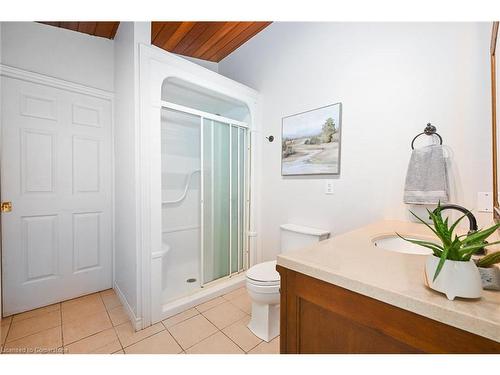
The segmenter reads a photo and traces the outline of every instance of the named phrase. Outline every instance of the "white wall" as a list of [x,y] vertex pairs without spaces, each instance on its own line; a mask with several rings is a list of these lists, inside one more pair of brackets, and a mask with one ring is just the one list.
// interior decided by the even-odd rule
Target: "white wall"
[[2,22],[2,37],[1,41],[3,52],[3,64],[38,73],[85,85],[113,92],[113,41],[73,31],[32,22]]
[[138,139],[137,128],[139,121],[139,43],[150,43],[150,23],[142,22],[121,22],[114,41],[115,67],[114,75],[115,85],[115,284],[126,301],[126,305],[136,317],[140,317],[140,281],[139,272],[141,255],[138,248],[139,239],[137,235],[140,223],[138,219],[139,212],[138,208],[139,200],[137,161],[139,150],[137,146]]
[[[489,43],[491,24],[484,23],[274,23],[219,63],[219,73],[255,88],[262,94],[264,132],[258,138],[263,144],[263,163],[259,164],[262,184],[262,228],[267,228],[260,234],[265,258],[272,259],[279,250],[279,224],[289,222],[329,229],[335,235],[380,218],[407,219],[407,208],[402,202],[403,189],[412,138],[430,122],[437,126],[452,157],[452,200],[475,209],[477,191],[491,191],[489,61]],[[324,179],[316,177],[280,177],[281,117],[337,102],[343,102],[341,176],[334,181],[334,195],[324,195]],[[277,137],[275,143],[268,143],[263,137],[271,134]]]
[[176,54],[175,55],[185,59],[217,73],[218,71],[218,63],[216,62],[209,61],[187,56]]

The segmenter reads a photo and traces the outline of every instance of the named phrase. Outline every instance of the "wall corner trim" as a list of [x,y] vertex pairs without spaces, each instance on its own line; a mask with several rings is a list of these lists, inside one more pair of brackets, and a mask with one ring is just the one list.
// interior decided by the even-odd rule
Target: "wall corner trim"
[[115,282],[113,286],[113,288],[115,291],[126,312],[133,327],[135,331],[139,331],[139,330],[143,329],[142,324],[142,319],[137,317],[134,313],[125,296],[122,292],[118,286],[116,282]]

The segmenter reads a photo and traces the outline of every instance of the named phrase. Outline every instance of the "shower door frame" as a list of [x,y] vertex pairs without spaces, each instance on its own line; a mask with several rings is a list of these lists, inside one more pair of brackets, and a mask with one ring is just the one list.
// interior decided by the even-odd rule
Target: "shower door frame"
[[[251,144],[250,129],[247,123],[207,112],[184,106],[163,100],[160,100],[160,107],[183,113],[199,116],[200,120],[200,276],[200,288],[208,287],[212,284],[230,278],[243,272],[247,269],[250,262],[249,239],[249,234],[250,230],[249,226],[250,200],[249,172],[251,167]],[[238,230],[240,227],[240,206],[239,202],[240,196],[240,142],[239,129],[246,129],[246,134],[247,146],[245,152],[246,162],[244,168],[244,193],[242,198],[244,201],[244,218],[242,226],[243,245],[242,254],[242,266],[240,270],[240,237],[237,243],[237,255],[238,257],[236,271],[232,272],[232,219],[229,220],[229,246],[228,275],[213,280],[205,283],[204,272],[204,211],[205,207],[204,190],[204,145],[205,119],[212,121],[210,127],[212,134],[212,151],[214,139],[213,137],[214,121],[229,127],[229,215],[232,216],[232,164],[233,160],[232,155],[233,148],[232,131],[235,126],[238,130],[238,207],[237,214]],[[242,232],[238,231],[239,238]],[[180,295],[178,298],[185,297]]]

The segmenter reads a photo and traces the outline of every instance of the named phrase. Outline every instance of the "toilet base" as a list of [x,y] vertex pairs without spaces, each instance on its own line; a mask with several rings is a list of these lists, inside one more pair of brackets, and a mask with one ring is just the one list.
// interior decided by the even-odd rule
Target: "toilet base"
[[252,313],[250,322],[247,327],[258,337],[267,342],[270,341],[279,335],[280,325],[280,304],[260,304],[252,301]]

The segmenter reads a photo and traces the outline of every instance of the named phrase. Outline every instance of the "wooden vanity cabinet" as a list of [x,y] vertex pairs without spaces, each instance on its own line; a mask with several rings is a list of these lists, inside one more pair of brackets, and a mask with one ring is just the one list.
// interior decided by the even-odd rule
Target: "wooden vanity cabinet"
[[316,353],[496,353],[500,353],[500,343],[485,338],[348,290],[291,270],[278,265],[277,269],[281,277],[281,296],[280,349],[281,354]]

